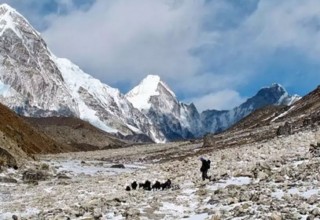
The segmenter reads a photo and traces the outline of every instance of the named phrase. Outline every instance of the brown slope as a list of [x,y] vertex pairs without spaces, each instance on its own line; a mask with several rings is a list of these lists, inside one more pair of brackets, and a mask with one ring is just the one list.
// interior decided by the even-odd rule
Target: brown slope
[[272,106],[267,106],[257,110],[253,112],[249,115],[241,120],[230,128],[227,130],[229,131],[245,129],[255,128],[268,125],[273,118],[278,116],[283,112],[289,109],[289,107],[287,106],[274,106],[270,105]]
[[249,143],[263,141],[275,137],[278,135],[288,135],[302,130],[318,128],[320,123],[320,87],[319,87],[308,94],[291,106],[288,107],[284,106],[269,106],[255,111],[234,125],[233,127],[222,133],[217,135],[209,134],[204,137],[204,145],[202,146],[209,147],[220,148],[237,146]]
[[22,118],[5,106],[0,103],[0,166],[5,164],[13,158],[18,162],[22,160],[26,160],[33,154],[52,153],[67,152],[71,150],[71,146],[60,144],[55,141],[43,133],[39,131],[33,127],[27,122]]
[[316,122],[320,120],[320,86],[317,87],[317,88],[293,104],[288,112],[281,117],[280,117],[275,121],[295,121],[296,123],[300,123],[304,120],[310,119],[314,122]]
[[93,126],[89,123],[77,118],[67,117],[58,117],[36,118],[30,118],[24,117],[27,121],[38,129],[42,131],[55,140],[60,143],[66,143],[72,147],[74,151],[83,151],[104,149],[120,147],[126,145],[126,142],[116,137]]

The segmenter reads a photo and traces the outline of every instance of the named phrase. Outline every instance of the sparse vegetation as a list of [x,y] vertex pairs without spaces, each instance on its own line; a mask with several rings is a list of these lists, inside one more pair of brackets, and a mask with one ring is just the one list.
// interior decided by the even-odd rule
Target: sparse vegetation
[[43,170],[49,170],[49,165],[45,163],[43,163],[40,165],[40,169]]

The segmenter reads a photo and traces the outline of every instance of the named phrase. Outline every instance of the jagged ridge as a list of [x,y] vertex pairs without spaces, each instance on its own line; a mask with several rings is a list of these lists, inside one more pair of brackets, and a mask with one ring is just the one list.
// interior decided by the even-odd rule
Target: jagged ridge
[[61,59],[54,56],[50,51],[42,38],[27,21],[26,19],[9,6],[5,4],[0,6],[0,61],[2,64],[0,67],[0,87],[2,92],[0,97],[0,101],[16,111],[20,114],[27,116],[41,117],[48,116],[75,116],[87,121],[100,128],[108,132],[119,132],[125,135],[143,134],[147,135],[157,142],[161,142],[165,141],[163,134],[156,129],[145,115],[133,107],[131,103],[117,90],[106,85],[86,74],[78,67],[66,59]]
[[77,66],[68,60],[55,57],[50,51],[38,32],[31,26],[25,18],[9,6],[5,4],[0,6],[0,63],[0,101],[22,115],[38,117],[57,116],[74,116],[87,121],[101,129],[108,132],[119,133],[123,135],[145,135],[157,142],[198,137],[208,132],[218,132],[227,128],[256,109],[268,105],[291,104],[293,99],[282,86],[275,84],[270,87],[261,89],[257,94],[238,107],[228,111],[221,111],[211,110],[205,111],[200,114],[193,104],[188,105],[179,101],[171,89],[156,75],[149,75],[137,86],[124,96],[120,91],[105,84],[85,73]]

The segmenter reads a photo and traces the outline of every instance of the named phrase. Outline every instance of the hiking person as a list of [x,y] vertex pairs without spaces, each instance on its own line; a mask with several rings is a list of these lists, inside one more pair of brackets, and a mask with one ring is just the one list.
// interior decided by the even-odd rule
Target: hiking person
[[211,175],[209,178],[207,173],[210,168],[210,165],[211,161],[209,159],[207,160],[202,157],[200,159],[202,163],[202,167],[201,165],[200,171],[202,172],[202,176],[203,182],[205,179],[209,179],[209,180],[211,179]]

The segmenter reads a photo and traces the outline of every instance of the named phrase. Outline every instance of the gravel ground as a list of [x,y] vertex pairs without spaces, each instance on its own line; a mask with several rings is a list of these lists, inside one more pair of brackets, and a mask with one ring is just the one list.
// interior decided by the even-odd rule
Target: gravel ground
[[[320,217],[320,177],[319,173],[320,157],[312,157],[309,153],[310,144],[320,142],[320,131],[305,131],[286,137],[279,137],[265,142],[246,145],[235,148],[215,150],[203,155],[212,161],[209,173],[212,177],[212,181],[201,181],[200,164],[199,155],[185,158],[184,155],[199,151],[201,143],[193,144],[188,142],[157,145],[144,145],[127,148],[102,151],[63,154],[39,156],[39,161],[26,164],[17,171],[10,169],[0,172],[0,219],[11,219],[14,214],[20,219],[165,219],[191,219],[195,220],[214,219],[316,219]],[[133,181],[142,182],[146,180],[163,182],[171,179],[174,188],[168,190],[158,191],[133,190],[128,192],[124,188]],[[116,164],[123,164],[126,168],[111,168]]]

